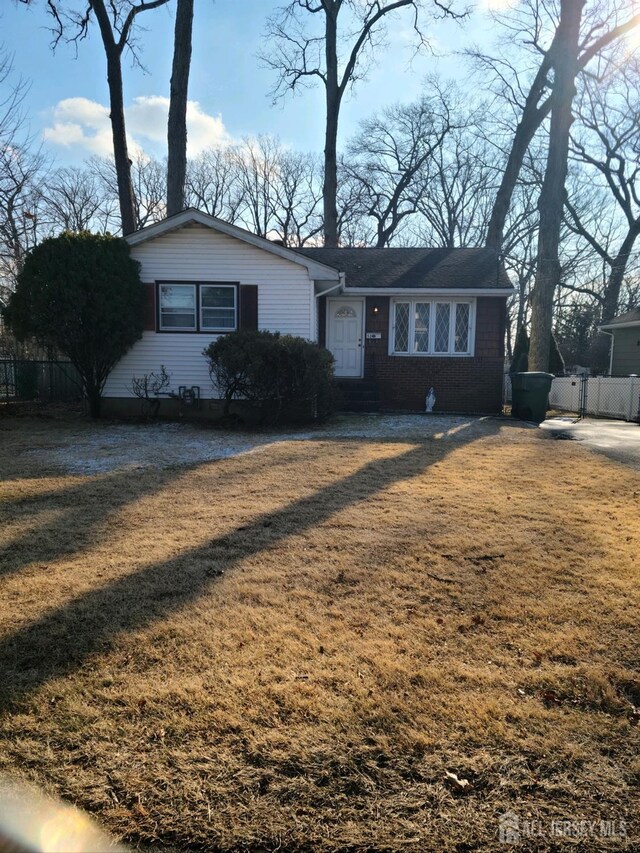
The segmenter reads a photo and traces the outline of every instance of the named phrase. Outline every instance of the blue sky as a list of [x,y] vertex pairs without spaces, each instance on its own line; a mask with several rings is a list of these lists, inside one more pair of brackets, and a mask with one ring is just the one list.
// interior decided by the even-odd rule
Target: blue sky
[[[281,4],[267,0],[196,0],[190,98],[189,136],[192,154],[211,143],[240,139],[243,135],[272,134],[298,150],[322,150],[323,108],[321,88],[309,89],[274,106],[269,93],[275,82],[274,72],[262,67],[257,55],[263,46],[264,19]],[[72,45],[60,44],[54,55],[50,49],[49,21],[43,0],[28,8],[11,0],[2,0],[0,15],[0,40],[13,55],[15,70],[32,84],[25,103],[33,132],[44,140],[44,147],[60,165],[79,162],[91,154],[108,154],[110,139],[105,61],[95,25],[76,51]],[[456,24],[437,22],[429,30],[442,57],[427,54],[411,59],[409,16],[399,13],[392,17],[387,48],[379,54],[380,60],[345,103],[341,116],[341,137],[343,141],[356,130],[357,122],[390,103],[413,100],[419,95],[426,76],[437,71],[446,77],[461,73],[462,60],[445,56],[473,41],[489,39],[491,18],[480,9],[462,30]],[[139,19],[145,31],[139,33],[144,71],[125,59],[125,100],[132,143],[152,155],[163,156],[173,30],[172,2],[168,7],[143,14]]]

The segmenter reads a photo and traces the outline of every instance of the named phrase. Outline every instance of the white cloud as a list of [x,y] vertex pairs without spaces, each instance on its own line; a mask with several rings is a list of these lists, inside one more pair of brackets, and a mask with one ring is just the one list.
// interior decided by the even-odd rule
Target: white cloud
[[[69,148],[73,146],[83,148],[89,153],[108,157],[112,152],[112,138],[108,107],[86,98],[68,98],[58,102],[53,109],[51,125],[44,129],[44,139],[49,143]],[[161,96],[142,96],[137,98],[125,109],[130,153],[146,153],[161,156],[166,152],[166,140],[169,99]],[[193,157],[206,148],[228,144],[230,140],[221,117],[207,114],[196,101],[188,101],[187,114],[188,154]]]
[[71,98],[60,101],[53,110],[53,124],[44,129],[44,138],[47,142],[66,147],[77,146],[85,148],[88,152],[102,156],[108,155],[112,150],[111,128],[109,118],[109,110],[102,105],[85,98]]
[[[127,110],[127,118],[129,130],[134,137],[142,137],[152,142],[166,144],[167,124],[169,105],[169,99],[161,96],[143,96],[135,99],[133,103]],[[214,116],[205,113],[197,101],[187,101],[187,126],[188,154],[193,157],[206,148],[228,144],[230,140],[220,115]]]

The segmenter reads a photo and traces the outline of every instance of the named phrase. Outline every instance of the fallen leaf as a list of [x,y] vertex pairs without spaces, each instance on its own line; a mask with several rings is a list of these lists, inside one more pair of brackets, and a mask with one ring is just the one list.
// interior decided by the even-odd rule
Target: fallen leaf
[[471,787],[471,783],[466,779],[460,778],[454,773],[448,772],[450,771],[445,771],[446,775],[446,779],[449,784],[456,790],[461,791],[465,791]]

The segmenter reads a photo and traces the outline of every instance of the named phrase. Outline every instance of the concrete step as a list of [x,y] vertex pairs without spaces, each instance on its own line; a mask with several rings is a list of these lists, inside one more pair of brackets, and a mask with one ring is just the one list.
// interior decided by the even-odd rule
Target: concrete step
[[338,381],[336,384],[344,400],[350,402],[370,402],[378,400],[378,394],[377,383],[369,381],[357,380],[352,381]]

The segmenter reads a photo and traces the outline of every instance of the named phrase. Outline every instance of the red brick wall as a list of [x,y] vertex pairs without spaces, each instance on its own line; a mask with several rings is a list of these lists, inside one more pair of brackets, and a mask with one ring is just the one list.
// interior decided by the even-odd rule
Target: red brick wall
[[[377,381],[381,409],[415,411],[424,411],[426,393],[434,386],[436,397],[436,412],[496,413],[501,411],[502,403],[506,301],[503,297],[481,297],[477,299],[476,314],[475,353],[473,357],[429,357],[389,356],[389,296],[366,297],[365,332],[381,332],[381,340],[365,340],[365,356],[364,379]],[[321,323],[321,342],[324,343],[324,319]],[[322,304],[320,317],[324,318],[327,306]]]

